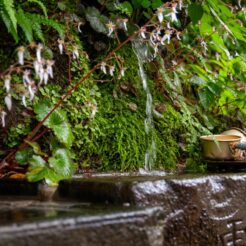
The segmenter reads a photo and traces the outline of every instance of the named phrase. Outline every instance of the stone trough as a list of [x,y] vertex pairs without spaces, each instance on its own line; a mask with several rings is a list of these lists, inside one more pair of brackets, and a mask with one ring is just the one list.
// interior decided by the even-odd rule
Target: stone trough
[[[88,178],[78,177],[60,183],[52,201],[46,202],[38,202],[39,185],[26,183],[26,188],[19,184],[0,182],[0,245],[80,245],[151,245],[155,246],[164,245],[188,246],[193,245],[246,245],[246,211],[244,207],[246,203],[246,174],[234,174],[192,176],[188,175],[178,176],[165,176],[161,175],[143,176],[93,176]],[[6,195],[6,189],[12,185],[16,187],[11,197]],[[18,187],[23,190],[18,191]]]

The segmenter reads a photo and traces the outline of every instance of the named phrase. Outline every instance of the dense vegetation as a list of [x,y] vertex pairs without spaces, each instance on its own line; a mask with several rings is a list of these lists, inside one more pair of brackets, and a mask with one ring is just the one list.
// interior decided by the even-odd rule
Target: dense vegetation
[[[0,26],[2,33],[0,40],[0,112],[1,116],[0,143],[0,177],[28,171],[26,176],[32,181],[43,179],[53,182],[70,177],[75,170],[136,170],[143,167],[146,157],[146,150],[152,146],[156,151],[153,157],[152,168],[168,170],[186,169],[191,171],[203,171],[200,149],[199,138],[202,134],[218,133],[231,126],[245,128],[246,110],[246,52],[246,7],[239,1],[229,0],[225,1],[217,0],[184,1],[138,0],[120,1],[108,0],[82,1],[0,0]],[[147,77],[148,91],[152,96],[150,105],[151,115],[151,132],[146,134],[146,107],[146,101],[150,100],[143,86],[139,70],[142,64]],[[53,109],[51,116],[45,117]],[[109,53],[116,48],[117,52]]]

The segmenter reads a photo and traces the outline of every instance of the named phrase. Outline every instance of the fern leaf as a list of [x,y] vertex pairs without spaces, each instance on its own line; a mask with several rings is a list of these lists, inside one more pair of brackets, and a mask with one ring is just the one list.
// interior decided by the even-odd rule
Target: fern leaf
[[0,0],[0,12],[2,12],[4,8],[3,5],[3,0]]
[[38,6],[39,4],[39,6],[42,10],[46,18],[48,18],[47,12],[47,8],[45,6],[41,1],[37,0],[28,0],[29,3],[36,3]]
[[45,39],[42,31],[41,26],[39,23],[35,22],[33,22],[32,27],[33,27],[33,31],[35,35],[37,38],[38,39],[44,43],[45,41]]
[[18,24],[22,29],[24,33],[27,40],[31,43],[33,40],[32,24],[31,22],[26,16],[23,10],[19,7],[18,12],[17,10],[16,16],[18,23]]
[[5,10],[1,10],[3,11],[0,11],[0,14],[3,21],[9,33],[11,34],[15,41],[17,43],[19,39],[17,31],[12,24],[12,23],[8,15]]
[[16,12],[14,6],[14,1],[12,0],[3,0],[3,6],[6,13],[10,21],[12,26],[16,32],[17,34],[17,20],[15,14]]
[[37,20],[36,22],[37,17],[36,19],[36,14],[25,13],[25,15],[29,20],[30,24],[31,22],[31,28],[32,26],[33,33],[37,39],[38,39],[44,43],[45,41],[45,40],[41,26],[41,25]]
[[61,37],[65,36],[64,35],[64,29],[63,25],[60,24],[54,20],[45,18],[45,17],[41,15],[35,14],[31,13],[33,14],[28,13],[28,17],[29,15],[34,21],[35,19],[35,22],[39,23],[39,24],[48,26],[54,29],[58,32]]

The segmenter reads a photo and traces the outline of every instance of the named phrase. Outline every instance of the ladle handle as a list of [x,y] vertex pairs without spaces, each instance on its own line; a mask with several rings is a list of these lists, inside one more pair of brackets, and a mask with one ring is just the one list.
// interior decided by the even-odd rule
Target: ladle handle
[[246,143],[240,143],[235,146],[237,149],[243,150],[246,150]]

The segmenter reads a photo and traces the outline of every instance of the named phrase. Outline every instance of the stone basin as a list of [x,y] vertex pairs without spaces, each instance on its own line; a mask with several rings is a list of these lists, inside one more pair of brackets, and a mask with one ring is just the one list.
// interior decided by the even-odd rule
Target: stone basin
[[53,201],[44,203],[29,198],[26,193],[26,202],[20,197],[14,202],[9,198],[0,194],[0,245],[39,245],[45,243],[45,245],[154,245],[173,245],[177,246],[184,245],[215,245],[246,245],[246,173],[228,174],[217,175],[138,175],[105,175],[75,176],[72,180],[61,181]]

